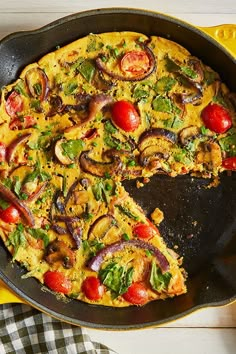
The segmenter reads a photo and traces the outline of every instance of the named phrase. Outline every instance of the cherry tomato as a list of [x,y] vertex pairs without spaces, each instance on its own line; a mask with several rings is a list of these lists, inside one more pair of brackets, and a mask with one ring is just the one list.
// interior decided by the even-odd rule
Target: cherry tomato
[[138,305],[144,305],[148,300],[148,295],[147,290],[143,284],[138,282],[135,282],[131,284],[126,293],[123,294],[123,298],[127,301],[133,304]]
[[155,236],[155,235],[159,234],[158,229],[154,228],[156,227],[150,223],[152,222],[150,222],[149,225],[141,223],[136,224],[133,228],[133,233],[138,237],[141,239],[149,239]]
[[132,132],[137,129],[141,121],[139,116],[134,106],[129,102],[122,100],[120,101],[115,102],[112,108],[112,119],[113,121],[118,127],[127,132]]
[[150,65],[150,61],[148,56],[145,51],[138,51],[135,50],[128,52],[122,57],[120,65],[123,72],[127,72],[132,73],[136,75],[139,75],[144,73],[149,69]]
[[17,113],[21,112],[23,109],[23,101],[20,95],[15,91],[13,91],[9,96],[7,99],[6,103],[6,107],[5,108],[8,115],[13,118],[16,117]]
[[31,127],[35,125],[36,123],[36,121],[34,117],[30,116],[25,116],[22,120],[18,118],[16,118],[10,123],[9,127],[11,130],[15,130],[17,129],[21,130],[22,129],[26,129]]
[[60,293],[67,294],[71,291],[72,285],[70,280],[62,273],[58,271],[49,271],[44,274],[44,281],[45,285],[49,287],[52,290]]
[[4,143],[0,142],[0,162],[4,162],[6,157],[6,145]]
[[232,123],[232,119],[229,113],[224,107],[214,103],[211,103],[202,110],[201,116],[206,127],[211,130],[217,133],[225,133],[231,127]]
[[7,223],[17,223],[19,221],[20,217],[19,211],[12,205],[11,205],[5,209],[1,209],[0,207],[0,219]]
[[100,281],[97,277],[93,276],[88,276],[83,282],[82,286],[82,290],[87,298],[91,300],[98,300],[103,296],[104,292],[104,287],[100,282]]
[[222,165],[225,169],[229,170],[233,170],[236,171],[236,157],[230,157],[225,159],[224,159],[222,163]]

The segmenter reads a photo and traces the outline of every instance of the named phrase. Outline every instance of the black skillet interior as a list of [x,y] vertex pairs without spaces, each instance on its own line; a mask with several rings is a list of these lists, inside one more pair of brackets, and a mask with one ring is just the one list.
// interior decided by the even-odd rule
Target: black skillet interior
[[[164,211],[165,219],[160,228],[167,244],[172,247],[177,244],[179,254],[184,255],[184,265],[189,274],[187,294],[170,300],[152,302],[141,308],[133,307],[120,309],[95,306],[72,300],[64,303],[48,292],[41,291],[41,285],[34,279],[21,280],[24,270],[16,264],[12,265],[4,247],[0,247],[0,276],[16,293],[39,309],[65,321],[88,327],[112,329],[133,329],[156,325],[178,318],[198,308],[228,303],[236,299],[236,184],[236,174],[230,176],[222,175],[220,185],[216,188],[206,188],[210,181],[184,176],[173,179],[165,176],[155,176],[144,188],[136,189],[134,181],[125,181],[124,186],[148,214],[157,206]],[[127,30],[136,31],[150,35],[159,35],[178,42],[217,71],[232,90],[236,91],[236,82],[233,75],[236,69],[236,61],[218,44],[190,25],[164,15],[132,9],[102,9],[76,14],[57,21],[39,30],[14,34],[7,37],[0,43],[0,86],[10,83],[15,79],[25,65],[35,61],[45,54],[55,49],[57,45],[64,45],[91,32],[96,33]]]

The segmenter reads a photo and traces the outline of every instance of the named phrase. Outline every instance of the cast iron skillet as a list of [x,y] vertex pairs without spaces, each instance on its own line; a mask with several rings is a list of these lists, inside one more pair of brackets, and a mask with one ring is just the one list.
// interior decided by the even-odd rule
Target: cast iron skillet
[[[1,243],[0,248],[0,278],[23,299],[35,307],[57,318],[77,325],[107,329],[134,329],[157,325],[176,319],[201,307],[223,305],[236,299],[236,177],[234,173],[232,176],[221,175],[221,183],[217,188],[205,189],[209,181],[185,176],[173,179],[165,176],[155,176],[144,188],[136,190],[134,181],[124,182],[125,186],[138,203],[149,213],[157,206],[164,210],[165,220],[160,228],[168,245],[172,247],[177,244],[179,253],[184,256],[184,265],[189,274],[187,294],[173,299],[152,302],[143,307],[132,307],[119,309],[85,304],[74,300],[64,303],[48,292],[41,291],[41,285],[34,279],[21,280],[23,269],[16,264],[12,265],[9,255]],[[131,9],[104,9],[85,12],[66,17],[38,30],[13,34],[0,41],[0,86],[7,84],[16,79],[22,68],[55,48],[70,42],[91,32],[95,33],[127,30],[136,31],[150,35],[158,35],[178,42],[218,72],[231,90],[236,91],[236,83],[235,79],[236,61],[216,42],[195,28],[170,17],[155,13]]]

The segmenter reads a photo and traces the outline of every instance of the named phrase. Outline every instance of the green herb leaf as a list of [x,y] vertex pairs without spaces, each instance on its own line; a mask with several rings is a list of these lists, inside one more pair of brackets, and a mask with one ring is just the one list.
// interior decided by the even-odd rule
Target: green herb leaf
[[0,208],[3,210],[7,209],[10,205],[10,204],[1,198],[0,199]]
[[168,76],[165,76],[159,79],[154,87],[154,89],[158,94],[162,94],[166,92],[169,92],[177,82],[178,81],[173,78]]
[[49,242],[49,238],[46,232],[41,228],[34,229],[32,228],[28,228],[27,230],[31,236],[32,236],[36,239],[42,239],[44,243],[44,247],[46,248],[48,246]]
[[94,63],[90,60],[88,59],[83,61],[78,68],[78,70],[83,77],[84,77],[86,81],[90,83],[92,80],[95,73],[95,67]]
[[35,83],[33,86],[35,92],[37,96],[40,96],[42,92],[42,87],[40,83]]
[[116,297],[123,294],[127,291],[129,286],[132,284],[132,280],[134,271],[133,267],[131,267],[127,269],[125,267],[121,266],[114,262],[109,263],[105,268],[100,270],[99,272],[99,276],[104,285],[105,285],[113,292],[115,297]]
[[160,268],[158,268],[155,261],[153,261],[152,264],[150,276],[150,283],[153,289],[159,292],[164,290],[168,287],[170,280],[172,276],[171,273],[168,272],[164,273],[161,272]]
[[13,260],[14,261],[18,252],[19,248],[24,246],[26,242],[26,239],[24,233],[24,228],[22,224],[18,224],[15,230],[11,233],[10,234],[8,238],[7,243],[8,246],[12,245],[14,247]]
[[79,139],[75,140],[68,140],[67,142],[63,142],[61,145],[63,149],[65,154],[72,160],[76,158],[82,150],[84,146],[84,144],[83,140]]
[[233,134],[228,136],[227,136],[219,140],[219,142],[220,146],[223,151],[226,151],[229,156],[236,156],[236,133]]
[[152,104],[153,104],[153,108],[155,111],[167,113],[171,113],[172,111],[172,103],[170,99],[162,96],[156,96],[153,101]]
[[67,85],[64,86],[63,89],[65,95],[68,96],[74,93],[74,92],[78,87],[78,85],[76,81],[74,80],[69,82],[68,81]]
[[25,85],[23,80],[20,80],[16,85],[14,88],[16,92],[26,97],[28,97],[28,94],[27,96]]
[[177,64],[171,59],[167,56],[165,58],[166,63],[165,64],[167,71],[172,72],[178,72],[180,70],[180,66]]
[[122,213],[130,218],[131,218],[136,221],[140,220],[139,219],[139,217],[135,215],[127,208],[121,205],[115,205],[115,207],[119,209]]
[[143,85],[136,85],[134,89],[133,96],[136,99],[140,99],[147,98],[149,95],[149,91],[145,90],[143,87]]
[[183,73],[187,76],[193,79],[197,78],[197,74],[194,70],[189,67],[185,66],[181,66],[181,69],[182,73]]
[[117,132],[117,128],[114,126],[110,120],[107,120],[104,125],[105,130],[107,133],[114,134]]

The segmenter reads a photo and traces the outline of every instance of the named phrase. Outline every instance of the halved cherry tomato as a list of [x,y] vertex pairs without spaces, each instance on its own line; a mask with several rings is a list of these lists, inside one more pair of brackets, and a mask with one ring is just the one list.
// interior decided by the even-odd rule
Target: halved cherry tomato
[[23,101],[21,96],[15,91],[13,91],[9,96],[7,99],[5,108],[8,115],[12,118],[16,117],[17,115],[17,113],[21,112],[23,109]]
[[0,219],[7,223],[17,223],[19,221],[20,217],[19,210],[12,205],[11,205],[5,209],[1,209],[0,207]]
[[129,72],[138,75],[145,73],[149,69],[150,65],[150,61],[148,56],[145,51],[140,50],[140,51],[133,50],[126,53],[122,58],[120,64],[121,70],[124,72]]
[[207,128],[217,133],[224,133],[228,130],[229,130],[232,124],[232,119],[227,109],[222,106],[218,104],[212,103],[209,104],[209,105],[204,108],[201,114],[204,124]]
[[228,158],[227,158],[222,161],[222,165],[225,169],[229,170],[233,170],[236,171],[236,157],[230,157]]
[[6,158],[6,145],[4,143],[0,142],[0,162],[4,162]]
[[148,293],[146,288],[143,284],[138,282],[135,282],[131,284],[126,293],[123,294],[123,298],[127,301],[133,304],[138,305],[144,305],[148,300]]
[[154,225],[150,224],[152,223],[150,221],[149,225],[141,223],[136,224],[133,228],[133,232],[138,238],[145,239],[149,239],[159,234],[158,229],[156,229]]
[[93,276],[88,276],[83,282],[82,286],[82,290],[87,298],[91,300],[98,300],[103,296],[104,292],[104,287],[100,282],[100,281],[97,277]]
[[49,271],[44,274],[44,281],[45,285],[49,287],[52,290],[60,293],[67,294],[71,291],[72,285],[70,280],[62,273],[58,271]]
[[115,102],[112,108],[112,119],[113,121],[118,127],[127,132],[132,132],[137,129],[141,121],[140,117],[132,103],[122,100],[120,101]]
[[19,129],[17,130],[25,129],[29,128],[35,125],[36,123],[36,121],[34,117],[30,116],[26,116],[22,119],[18,118],[16,118],[10,123],[9,128],[12,130],[14,130]]

